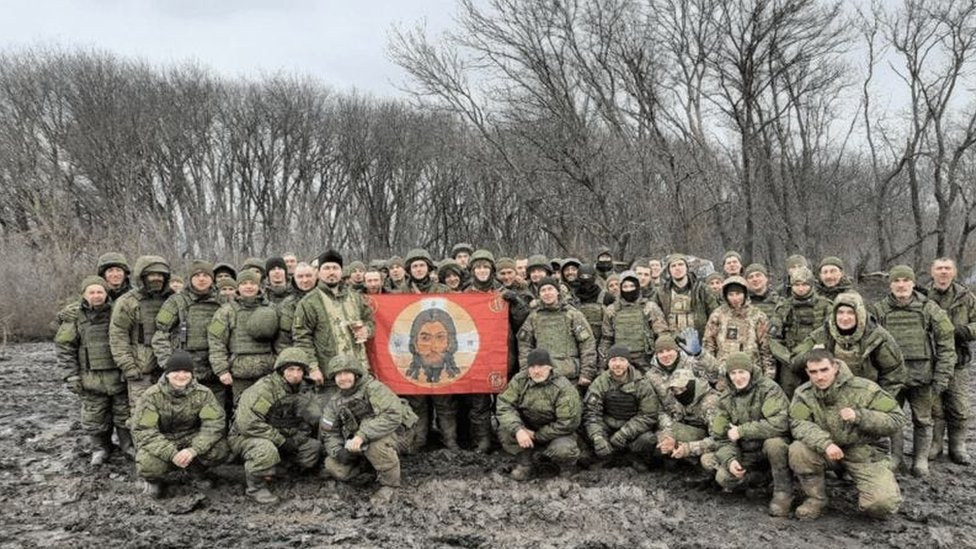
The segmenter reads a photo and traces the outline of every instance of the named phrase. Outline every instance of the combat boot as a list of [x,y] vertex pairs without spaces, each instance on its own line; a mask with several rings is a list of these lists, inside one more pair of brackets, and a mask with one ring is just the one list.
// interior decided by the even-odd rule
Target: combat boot
[[945,432],[946,424],[943,419],[937,419],[933,418],[933,437],[931,447],[928,456],[930,460],[936,460],[943,452],[943,441]]
[[799,475],[799,481],[806,498],[795,510],[795,515],[797,519],[806,520],[813,520],[819,518],[823,510],[826,506],[826,490],[824,477],[821,473],[820,475]]
[[370,503],[374,505],[386,505],[392,502],[395,497],[397,492],[396,488],[389,486],[382,486],[375,492],[374,492],[370,498]]
[[917,477],[927,477],[929,474],[929,467],[928,460],[929,452],[932,442],[932,433],[933,429],[931,426],[925,427],[915,426],[913,435],[914,447],[912,474]]
[[532,471],[531,455],[528,451],[524,451],[517,456],[517,464],[510,474],[512,479],[519,481],[524,481],[530,478]]
[[272,493],[268,488],[268,484],[272,477],[263,473],[245,474],[246,484],[246,495],[258,503],[263,504],[273,504],[278,502],[279,498]]
[[123,454],[128,457],[129,460],[135,460],[136,451],[130,430],[126,428],[117,428],[117,434],[119,443],[119,447]]
[[773,495],[768,508],[768,515],[775,517],[788,517],[793,500],[793,491],[792,472],[787,468],[781,469],[773,469],[772,473],[773,479]]
[[896,433],[891,436],[890,444],[891,460],[891,470],[896,473],[902,473],[906,472],[904,452],[904,439],[902,430],[900,428]]
[[490,437],[486,435],[482,435],[477,437],[475,447],[475,452],[482,454],[487,454],[491,451],[492,442]]
[[143,479],[143,493],[153,499],[160,499],[164,496],[165,486],[161,480],[157,480]]
[[457,420],[455,415],[442,415],[437,417],[437,422],[441,435],[443,444],[446,449],[454,451],[459,449],[457,441]]
[[965,425],[950,425],[948,433],[949,439],[949,458],[955,463],[962,465],[970,465],[970,460],[966,446],[966,438],[967,430]]
[[110,433],[100,433],[90,435],[90,441],[93,447],[93,451],[90,462],[91,465],[96,467],[104,464],[107,460],[111,451],[111,444]]

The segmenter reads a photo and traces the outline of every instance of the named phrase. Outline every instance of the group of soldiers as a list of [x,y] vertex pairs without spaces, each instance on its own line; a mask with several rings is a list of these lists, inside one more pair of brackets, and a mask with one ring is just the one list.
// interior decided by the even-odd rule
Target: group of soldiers
[[[913,424],[912,475],[929,474],[929,460],[942,454],[946,428],[950,460],[968,465],[965,440],[969,410],[968,381],[969,343],[976,338],[976,296],[956,279],[956,262],[944,257],[931,263],[932,284],[922,289],[910,267],[897,265],[889,273],[889,294],[870,307],[856,290],[838,257],[823,258],[814,275],[803,256],[788,257],[782,296],[772,288],[766,265],[744,264],[738,252],[726,253],[720,271],[698,279],[692,258],[675,252],[662,259],[639,259],[619,273],[610,250],[601,249],[591,264],[575,258],[500,258],[462,243],[439,263],[423,248],[386,260],[347,263],[332,249],[306,264],[290,254],[265,260],[249,259],[238,269],[226,263],[191,262],[185,283],[160,256],[141,256],[132,269],[120,253],[106,253],[81,286],[82,297],[59,312],[56,340],[65,382],[82,400],[82,423],[92,446],[91,464],[103,464],[113,449],[113,429],[119,449],[132,458],[149,495],[160,498],[173,470],[183,470],[207,485],[211,466],[240,459],[244,464],[247,494],[260,503],[277,502],[270,483],[286,467],[346,480],[373,473],[381,487],[373,497],[388,502],[400,485],[400,455],[424,451],[435,428],[445,449],[490,452],[496,442],[516,459],[511,478],[527,480],[541,467],[554,467],[562,474],[624,462],[638,469],[685,464],[725,489],[762,493],[771,485],[770,515],[818,518],[826,504],[825,470],[838,470],[854,481],[862,511],[877,518],[896,511],[901,499],[895,474],[910,469],[903,450],[904,402],[909,404]],[[369,296],[382,293],[441,293],[496,292],[509,304],[509,382],[501,394],[398,396],[371,375],[364,347],[375,331]],[[794,478],[806,499],[793,510]]]

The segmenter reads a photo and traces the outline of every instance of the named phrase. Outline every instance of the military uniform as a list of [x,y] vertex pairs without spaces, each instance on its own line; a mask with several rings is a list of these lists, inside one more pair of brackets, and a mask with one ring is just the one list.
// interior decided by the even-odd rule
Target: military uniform
[[734,285],[740,286],[743,292],[744,302],[739,308],[734,309],[726,303],[710,315],[703,339],[704,350],[719,362],[724,362],[731,353],[738,352],[747,352],[761,365],[765,376],[773,379],[776,375],[776,368],[769,346],[769,323],[765,314],[757,308],[752,307],[746,294],[745,280],[737,276],[733,276],[726,279],[723,285],[723,296]]
[[530,350],[536,348],[545,348],[551,353],[554,369],[575,384],[581,376],[591,380],[598,374],[596,343],[585,316],[560,298],[554,306],[548,306],[540,303],[539,307],[531,312],[519,332],[519,356],[520,369],[524,371],[528,365],[527,360]]
[[[343,354],[331,359],[325,375],[332,380],[339,372],[350,371],[356,375],[356,382],[351,389],[341,390],[326,406],[322,416],[320,435],[326,455],[324,470],[339,480],[347,480],[355,476],[359,469],[358,465],[364,458],[376,470],[379,483],[384,486],[399,487],[401,479],[399,453],[406,449],[404,434],[416,423],[417,417],[409,406],[403,402],[386,386],[372,377],[358,359]],[[359,453],[351,453],[345,449],[346,442],[357,436],[363,440],[363,450]]]
[[282,348],[294,345],[292,333],[294,324],[295,313],[301,300],[315,289],[314,286],[311,290],[303,291],[299,289],[292,284],[293,286],[290,294],[276,306],[279,317],[279,333],[278,340]]
[[350,328],[353,323],[360,322],[367,328],[370,338],[376,332],[372,310],[367,306],[361,293],[352,291],[345,285],[341,283],[332,289],[320,284],[299,301],[295,309],[292,336],[295,346],[304,350],[310,356],[310,371],[316,371],[328,364],[331,358],[339,354],[352,354],[365,362],[365,343],[357,343]]
[[[790,408],[790,422],[793,439],[789,451],[790,467],[797,475],[808,500],[796,510],[797,517],[816,518],[826,503],[824,472],[826,468],[838,468],[847,472],[853,480],[859,493],[858,508],[871,516],[883,516],[896,512],[901,500],[900,490],[891,469],[884,443],[885,439],[900,432],[905,422],[904,414],[895,399],[872,381],[853,375],[847,365],[838,361],[838,372],[834,383],[824,391],[807,381],[796,390]],[[835,444],[843,450],[844,456],[838,463],[829,462],[824,455],[829,444]],[[848,407],[853,408],[857,415],[853,424],[842,420],[839,411]]]
[[[137,286],[121,297],[113,304],[109,335],[109,341],[113,359],[123,373],[126,383],[129,399],[130,409],[134,407],[140,395],[153,384],[159,372],[158,364],[151,344],[156,325],[156,317],[164,302],[172,293],[168,288],[169,274],[169,264],[160,256],[141,256],[136,262],[134,274]],[[147,286],[145,278],[150,272],[163,273],[163,281],[161,291],[152,291]]]
[[[260,378],[273,370],[275,359],[275,341],[278,335],[279,318],[273,306],[260,293],[253,297],[238,297],[235,301],[223,304],[213,316],[208,328],[208,339],[209,359],[214,374],[217,378],[226,373],[230,373],[233,379],[231,388],[234,402],[239,400],[243,392]],[[243,272],[238,278],[249,276]]]
[[[601,333],[602,337],[599,341],[599,362],[601,366],[606,366],[606,353],[614,344],[626,346],[631,352],[630,363],[642,372],[647,370],[650,357],[653,353],[654,343],[657,337],[669,329],[663,313],[655,302],[641,297],[639,287],[636,295],[629,298],[622,293],[621,297],[607,308],[603,318]],[[631,271],[625,271],[621,276],[622,283],[628,279],[637,286],[638,282],[636,274]]]
[[579,283],[575,291],[575,296],[578,303],[577,307],[587,320],[596,341],[601,341],[602,335],[602,326],[606,309],[614,301],[613,297],[596,283],[597,278],[594,267],[584,264],[579,271]]
[[107,270],[112,267],[120,267],[125,273],[125,277],[121,285],[117,287],[107,287],[110,300],[113,302],[132,289],[129,277],[131,270],[127,261],[123,254],[115,252],[109,252],[101,255],[98,259],[96,269],[96,274],[100,277],[104,278]]
[[777,305],[770,319],[770,350],[778,362],[777,380],[789,399],[802,380],[792,368],[792,358],[797,347],[816,329],[824,326],[832,311],[831,301],[816,294],[811,288],[810,292],[802,297],[792,294]]
[[[718,303],[709,293],[705,285],[698,282],[690,271],[686,278],[686,284],[682,287],[677,285],[674,280],[668,279],[655,294],[655,300],[665,317],[670,331],[676,333],[687,327],[693,327],[699,334],[703,334],[710,315],[718,307]],[[674,253],[669,259],[669,266],[672,261],[685,260],[684,256]]]
[[668,383],[670,392],[679,387],[686,387],[693,382],[693,387],[674,397],[677,407],[674,411],[668,410],[670,425],[663,425],[658,435],[659,440],[670,438],[679,444],[687,444],[689,457],[699,457],[714,451],[716,447],[714,439],[710,436],[709,431],[717,412],[719,395],[704,378],[697,377],[690,369],[678,369]]

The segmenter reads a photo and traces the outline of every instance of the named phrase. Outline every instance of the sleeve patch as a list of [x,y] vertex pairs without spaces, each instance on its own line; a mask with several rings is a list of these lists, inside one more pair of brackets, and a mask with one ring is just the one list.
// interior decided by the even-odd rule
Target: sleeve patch
[[159,417],[158,413],[153,410],[147,410],[139,417],[138,425],[142,427],[151,428],[157,426],[159,421]]

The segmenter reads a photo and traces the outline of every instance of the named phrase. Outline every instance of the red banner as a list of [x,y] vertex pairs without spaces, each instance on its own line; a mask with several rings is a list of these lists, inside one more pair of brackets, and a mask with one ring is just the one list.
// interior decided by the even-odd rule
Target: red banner
[[366,346],[374,376],[400,395],[429,394],[501,393],[507,384],[508,306],[498,293],[421,294],[391,294],[364,296],[374,312],[376,333]]

